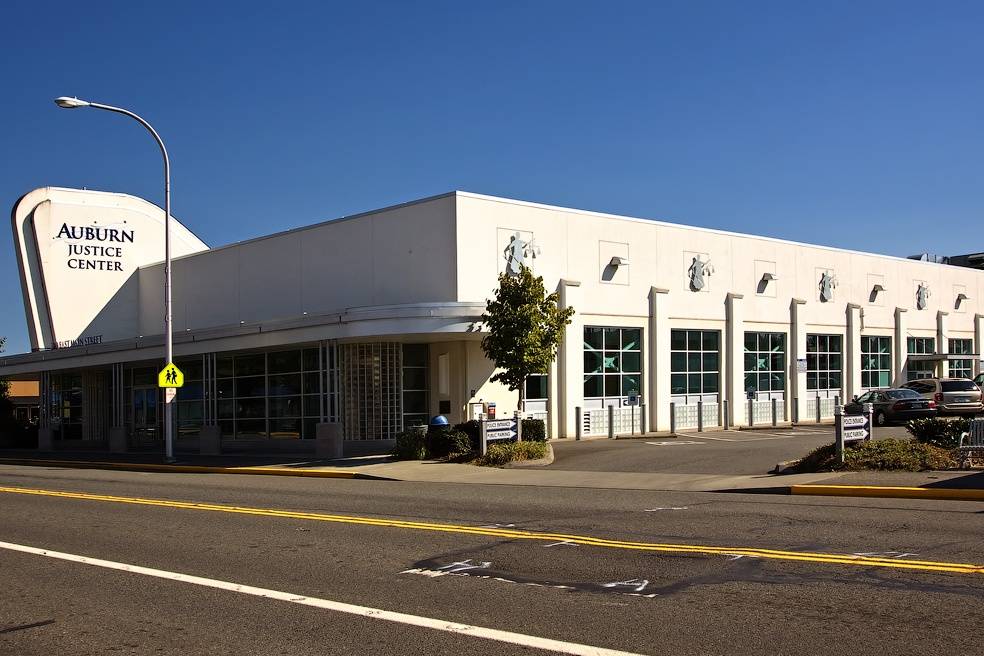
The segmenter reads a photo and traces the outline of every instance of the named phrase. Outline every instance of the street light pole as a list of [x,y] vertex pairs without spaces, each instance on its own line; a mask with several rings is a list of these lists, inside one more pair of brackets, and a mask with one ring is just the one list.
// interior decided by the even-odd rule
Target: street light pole
[[[114,106],[91,102],[69,97],[60,97],[54,100],[59,107],[70,109],[84,107],[90,107],[122,114],[135,120],[150,132],[159,147],[163,157],[164,169],[165,254],[164,285],[164,329],[166,348],[166,364],[170,364],[173,360],[171,292],[170,203],[170,167],[169,158],[164,143],[154,128],[140,116],[128,110]],[[164,420],[165,440],[165,459],[170,462],[174,461],[173,410],[173,396],[168,392],[165,396],[165,416]]]

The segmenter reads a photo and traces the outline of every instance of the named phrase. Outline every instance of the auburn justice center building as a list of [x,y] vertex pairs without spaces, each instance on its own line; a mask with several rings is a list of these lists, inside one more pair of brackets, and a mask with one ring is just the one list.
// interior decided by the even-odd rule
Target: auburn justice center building
[[[500,413],[514,410],[518,394],[489,381],[494,369],[481,350],[481,315],[500,274],[528,266],[576,312],[549,373],[528,380],[525,412],[545,419],[552,438],[604,433],[607,407],[613,405],[618,432],[645,425],[650,430],[669,430],[673,402],[677,427],[696,427],[699,401],[705,427],[771,422],[774,398],[780,421],[833,416],[834,400],[928,375],[972,377],[982,370],[984,271],[472,194],[455,192],[211,249],[175,219],[172,224],[175,355],[186,379],[175,400],[179,450],[310,449],[319,423],[340,423],[349,452],[386,448],[399,431],[439,413],[458,423],[496,403]],[[44,187],[24,195],[13,208],[12,222],[32,352],[0,358],[0,375],[40,379],[40,448],[149,449],[162,441],[163,395],[155,380],[163,362],[163,210],[147,201],[123,194]]]

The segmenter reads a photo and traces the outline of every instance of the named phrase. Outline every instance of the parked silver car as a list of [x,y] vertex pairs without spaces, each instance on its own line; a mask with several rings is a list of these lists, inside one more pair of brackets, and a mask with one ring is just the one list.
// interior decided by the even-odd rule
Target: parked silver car
[[925,398],[935,401],[939,414],[956,414],[973,416],[984,411],[981,388],[972,380],[963,378],[928,378],[908,382],[900,387],[914,390]]

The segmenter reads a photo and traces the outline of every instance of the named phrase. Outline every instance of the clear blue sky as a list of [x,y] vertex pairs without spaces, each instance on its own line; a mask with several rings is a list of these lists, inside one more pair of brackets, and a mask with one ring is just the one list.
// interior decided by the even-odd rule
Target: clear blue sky
[[[26,191],[48,185],[122,191],[161,203],[159,153],[142,128],[120,116],[94,111],[57,109],[51,98],[67,94],[129,107],[154,123],[173,156],[173,212],[211,246],[455,189],[900,255],[928,251],[949,254],[984,249],[984,4],[977,2],[502,2],[56,2],[8,0],[2,9],[4,41],[0,67],[0,197],[8,208]],[[10,230],[0,236],[0,334],[9,336],[8,353],[29,349]]]

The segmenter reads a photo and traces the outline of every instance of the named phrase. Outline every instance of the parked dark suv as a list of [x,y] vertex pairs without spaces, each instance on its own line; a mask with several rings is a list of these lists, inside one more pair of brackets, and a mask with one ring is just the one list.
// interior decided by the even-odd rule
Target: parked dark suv
[[939,414],[953,414],[973,416],[984,411],[981,388],[972,380],[963,378],[927,378],[908,382],[901,387],[919,392],[925,398],[935,401]]

